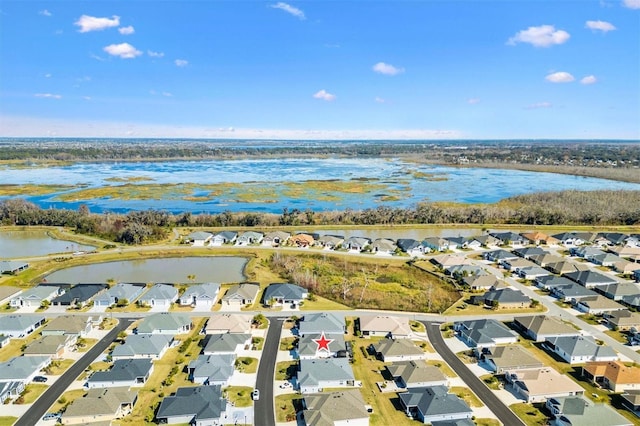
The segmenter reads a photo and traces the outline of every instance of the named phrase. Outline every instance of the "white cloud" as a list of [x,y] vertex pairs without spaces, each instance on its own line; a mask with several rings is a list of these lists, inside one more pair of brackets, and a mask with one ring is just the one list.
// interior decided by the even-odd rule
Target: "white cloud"
[[52,77],[52,74],[51,73],[47,73],[43,76],[46,78],[48,78]]
[[117,56],[123,59],[130,59],[142,55],[142,52],[138,50],[133,46],[128,43],[123,43],[119,44],[115,44],[109,45],[103,48],[104,51],[110,55]]
[[323,89],[314,94],[313,97],[317,99],[321,99],[325,101],[332,101],[336,99],[336,95],[329,93]]
[[119,33],[123,35],[130,35],[134,33],[135,31],[134,27],[132,26],[128,26],[126,27],[122,27],[118,28]]
[[575,80],[574,76],[567,72],[556,72],[550,74],[545,77],[546,80],[553,83],[567,83],[572,82]]
[[480,103],[480,99],[478,98],[471,98],[467,100],[467,103],[472,105]]
[[62,96],[58,94],[44,93],[38,93],[33,96],[40,98],[60,99],[62,98]]
[[162,92],[162,95],[166,97],[172,97],[173,95],[172,93],[168,92]]
[[553,106],[552,103],[548,102],[539,102],[537,103],[531,104],[525,107],[525,109],[533,109],[550,108]]
[[83,96],[83,99],[87,101],[89,101],[93,99],[89,96]]
[[109,18],[104,18],[94,17],[86,15],[83,15],[73,24],[80,27],[79,32],[83,33],[93,31],[98,31],[103,30],[107,28],[116,27],[120,25],[120,16],[113,15],[111,19]]
[[46,9],[42,10],[41,10],[37,13],[40,15],[48,17],[52,16],[52,13]]
[[304,12],[300,9],[283,2],[279,2],[277,3],[272,5],[269,7],[282,10],[302,20],[306,19]]
[[609,31],[617,30],[616,29],[616,27],[612,24],[608,22],[599,20],[597,21],[586,21],[585,27],[592,30],[597,31],[601,31],[605,33]]
[[570,38],[570,34],[563,30],[556,30],[553,25],[543,25],[535,27],[530,27],[526,30],[522,30],[517,33],[507,41],[507,45],[514,45],[518,43],[528,43],[538,47],[549,47],[553,45],[562,44],[566,42]]
[[176,59],[174,62],[176,66],[181,67],[185,67],[190,63],[186,60],[182,59]]
[[376,97],[374,98],[375,102],[380,103],[385,103],[386,101],[386,100],[380,97]]
[[623,0],[623,5],[628,8],[633,9],[640,9],[640,0]]
[[597,78],[593,75],[589,75],[582,78],[580,81],[581,84],[588,85],[594,84],[597,82]]
[[372,67],[373,71],[381,74],[393,76],[402,73],[404,73],[404,68],[399,68],[392,66],[394,65],[383,63],[385,62],[379,62]]
[[156,52],[149,50],[147,51],[147,55],[151,57],[155,57],[159,58],[164,57],[164,53],[162,52]]

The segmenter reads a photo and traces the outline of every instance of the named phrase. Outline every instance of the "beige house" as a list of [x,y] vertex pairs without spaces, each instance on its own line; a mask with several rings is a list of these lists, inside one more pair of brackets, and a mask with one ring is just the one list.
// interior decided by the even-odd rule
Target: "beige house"
[[345,391],[308,394],[304,398],[304,418],[307,425],[332,425],[369,426],[369,415],[363,398],[359,390],[343,390]]
[[45,335],[29,344],[23,351],[23,355],[28,356],[35,356],[42,355],[49,356],[53,359],[63,359],[65,352],[70,351],[77,340],[77,336],[73,335]]
[[259,284],[253,283],[240,283],[242,284],[233,285],[222,298],[223,305],[240,307],[253,304],[256,300],[260,288]]
[[579,330],[555,317],[541,315],[536,316],[516,317],[514,319],[514,324],[524,332],[532,339],[536,341],[541,342],[553,337],[579,335],[581,334]]
[[131,412],[137,399],[137,391],[132,391],[125,387],[115,387],[111,388],[90,389],[84,397],[74,400],[66,409],[61,419],[62,423],[66,425],[85,424],[100,422],[106,422],[108,425],[111,420],[121,418],[125,416]]
[[253,316],[249,314],[228,314],[215,314],[211,316],[207,322],[205,329],[205,334],[243,333],[251,333]]
[[396,338],[407,338],[411,336],[412,332],[407,319],[403,318],[385,315],[361,315],[359,318],[360,330],[363,337],[374,337],[378,336]]
[[544,363],[520,345],[513,344],[505,346],[496,346],[488,348],[481,355],[481,361],[486,362],[489,367],[497,374],[502,374],[506,371],[512,370],[537,369],[544,367]]
[[567,376],[562,374],[551,368],[512,370],[505,372],[505,377],[512,386],[515,393],[529,403],[543,402],[552,397],[574,396],[584,394],[584,389],[579,385]]
[[377,344],[372,345],[376,353],[381,360],[385,362],[392,362],[418,360],[427,358],[425,352],[408,339],[382,339]]
[[627,310],[619,310],[609,313],[605,314],[604,317],[608,324],[612,329],[616,329],[620,331],[627,331],[633,327],[640,330],[640,313],[634,312]]

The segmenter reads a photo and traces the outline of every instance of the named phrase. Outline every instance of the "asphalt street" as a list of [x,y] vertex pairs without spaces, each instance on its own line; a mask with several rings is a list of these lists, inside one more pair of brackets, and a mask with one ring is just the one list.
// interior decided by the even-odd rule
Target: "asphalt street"
[[17,421],[13,426],[33,426],[40,420],[50,407],[76,378],[97,358],[104,352],[111,343],[115,341],[119,333],[127,328],[135,320],[130,318],[122,318],[116,326],[102,339],[98,342],[83,356],[77,361],[42,394],[36,401]]
[[265,340],[256,379],[256,388],[260,393],[259,400],[254,402],[254,424],[262,426],[275,426],[274,395],[274,379],[275,367],[283,320],[279,318],[270,318],[270,323]]
[[450,349],[446,344],[440,332],[440,323],[426,322],[424,322],[427,332],[428,338],[436,352],[440,355],[467,385],[498,418],[505,426],[526,426],[488,387],[469,369],[463,363]]

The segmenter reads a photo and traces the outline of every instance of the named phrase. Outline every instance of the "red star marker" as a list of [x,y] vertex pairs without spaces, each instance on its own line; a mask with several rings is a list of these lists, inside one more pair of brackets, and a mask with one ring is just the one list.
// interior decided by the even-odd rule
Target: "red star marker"
[[317,350],[318,351],[325,350],[326,352],[330,352],[329,348],[329,344],[335,340],[333,339],[327,339],[325,336],[324,330],[319,339],[311,339],[318,345]]

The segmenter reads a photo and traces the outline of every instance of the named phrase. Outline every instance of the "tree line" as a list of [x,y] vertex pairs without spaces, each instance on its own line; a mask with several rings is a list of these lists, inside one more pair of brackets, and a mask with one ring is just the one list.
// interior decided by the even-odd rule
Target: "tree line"
[[0,201],[0,224],[24,226],[65,226],[80,233],[131,245],[153,242],[166,238],[173,227],[266,227],[289,226],[444,224],[539,225],[562,225],[567,226],[590,225],[595,226],[640,225],[640,191],[583,191],[571,190],[567,191],[537,193],[511,197],[494,204],[419,203],[415,207],[399,208],[384,206],[364,210],[316,211],[285,208],[281,214],[231,212],[194,214],[190,212],[176,214],[157,210],[132,211],[125,214],[115,213],[91,213],[85,204],[77,210],[61,209],[44,209],[21,198],[11,198]]

